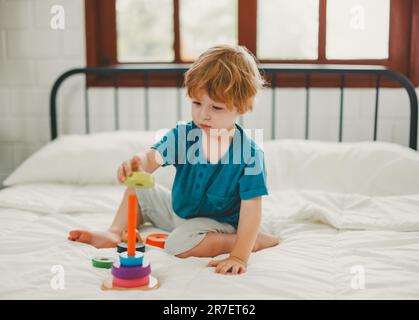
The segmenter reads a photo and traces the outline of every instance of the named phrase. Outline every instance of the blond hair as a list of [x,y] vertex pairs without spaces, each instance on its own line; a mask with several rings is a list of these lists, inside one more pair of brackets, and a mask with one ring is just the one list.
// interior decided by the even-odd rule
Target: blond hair
[[228,109],[232,111],[235,106],[240,114],[246,113],[247,111],[252,110],[254,98],[258,92],[266,83],[259,72],[255,57],[248,49],[243,46],[220,45],[210,48],[201,54],[191,67],[185,74],[185,84],[188,96],[192,98],[199,98],[199,91],[205,90],[211,100],[218,102],[225,103]]

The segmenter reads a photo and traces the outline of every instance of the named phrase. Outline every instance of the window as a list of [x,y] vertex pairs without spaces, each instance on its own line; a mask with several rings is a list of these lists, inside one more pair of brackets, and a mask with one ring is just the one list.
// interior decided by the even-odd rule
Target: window
[[182,61],[191,61],[197,58],[199,54],[208,48],[219,43],[230,44],[237,44],[237,36],[238,32],[237,27],[237,0],[231,0],[227,1],[223,0],[180,0],[180,17],[179,21],[180,25],[180,56]]
[[174,39],[173,24],[173,9],[172,0],[116,0],[116,16],[117,38],[117,60],[119,63],[130,62],[151,62],[155,61],[166,62],[170,62],[174,60],[174,56],[172,48]]
[[[146,62],[175,62],[174,33],[174,0],[116,0],[117,54],[117,63]],[[237,44],[237,0],[211,0],[180,0],[177,4],[179,12],[179,34],[180,38],[178,52],[181,61],[192,61],[207,48],[219,43],[232,44]]]
[[[255,54],[261,63],[372,64],[384,65],[404,73],[419,86],[419,0],[298,0],[292,1],[280,0],[90,0],[86,0],[86,24],[87,64],[92,67],[97,66],[115,65],[123,63],[190,63],[205,49],[218,43],[239,44],[244,45]],[[323,81],[319,78],[312,81],[312,85],[327,86],[339,84],[337,80]],[[373,80],[365,83],[355,80],[356,87],[372,85]],[[95,82],[91,79],[88,85],[111,85],[106,82]],[[304,86],[303,79],[294,79],[294,86]],[[176,85],[169,80],[165,85]],[[120,85],[128,85],[124,80]],[[142,85],[137,81],[134,85]]]
[[326,19],[326,59],[376,59],[380,60],[389,58],[389,42],[390,20],[390,0],[348,0],[344,1],[334,0],[328,0],[327,4]]
[[257,55],[260,60],[316,60],[318,56],[319,14],[319,2],[311,0],[290,1],[282,0],[259,0],[257,11]]

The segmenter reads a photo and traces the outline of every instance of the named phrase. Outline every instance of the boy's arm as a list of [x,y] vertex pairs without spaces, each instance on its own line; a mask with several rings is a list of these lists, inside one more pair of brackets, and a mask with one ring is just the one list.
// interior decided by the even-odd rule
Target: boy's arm
[[245,264],[246,264],[250,255],[255,244],[261,221],[262,201],[262,197],[258,197],[247,200],[242,200],[241,203],[239,223],[238,225],[236,242],[230,254],[230,257],[239,259]]
[[228,258],[221,260],[209,261],[208,266],[216,267],[215,272],[225,274],[231,270],[231,274],[238,274],[246,271],[247,261],[254,247],[258,232],[261,220],[261,204],[262,198],[258,197],[247,200],[242,200],[239,222],[235,244]]
[[146,153],[140,154],[135,155],[140,158],[141,164],[142,169],[146,172],[151,174],[161,166],[164,162],[164,161],[160,153],[154,149],[149,149]]

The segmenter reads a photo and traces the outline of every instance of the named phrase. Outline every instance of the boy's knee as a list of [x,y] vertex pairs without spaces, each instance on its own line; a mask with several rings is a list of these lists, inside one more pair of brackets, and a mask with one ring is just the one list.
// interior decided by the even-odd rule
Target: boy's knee
[[181,228],[177,228],[171,232],[166,240],[165,245],[165,251],[170,254],[180,258],[186,258],[194,255],[192,250],[198,245],[200,241],[194,240],[197,236],[187,232]]
[[164,250],[168,253],[176,256],[179,254],[183,254],[183,252],[179,252],[178,245],[179,247],[179,243],[181,243],[187,239],[182,239],[182,234],[179,233],[177,229],[174,229],[169,235],[165,242]]
[[193,255],[190,254],[190,250],[187,251],[176,255],[175,255],[176,257],[184,259],[185,258],[187,258]]
[[177,254],[175,254],[176,257],[184,259],[185,258],[196,256],[200,256],[198,255],[195,249],[197,246],[197,245],[192,248]]

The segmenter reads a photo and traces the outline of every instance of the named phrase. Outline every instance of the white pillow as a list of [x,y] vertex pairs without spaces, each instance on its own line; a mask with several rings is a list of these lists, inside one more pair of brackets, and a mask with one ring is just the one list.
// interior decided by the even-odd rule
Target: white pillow
[[[117,131],[115,132],[108,132],[77,135],[63,135],[45,145],[22,163],[3,183],[4,186],[11,186],[29,183],[56,183],[86,185],[93,184],[117,184],[117,169],[124,160],[131,159],[133,155],[147,151],[153,143],[158,140],[158,131]],[[161,168],[155,174],[156,182],[171,189],[175,171],[172,166]]]
[[304,189],[310,189],[344,193],[387,196],[396,195],[419,194],[419,153],[407,147],[393,143],[385,142],[331,142],[285,139],[265,142],[263,146],[268,177],[267,182],[271,190]]
[[[419,153],[401,145],[385,142],[343,142],[345,143],[300,140],[294,139],[280,139],[264,142],[264,147],[268,176],[268,185],[271,190],[304,189],[312,189],[346,193],[355,193],[367,195],[392,195],[419,194]],[[117,184],[117,168],[123,161],[131,158],[134,154],[145,152],[161,136],[155,131],[118,131],[112,132],[62,136],[44,146],[25,161],[3,182],[4,187],[28,183],[56,183],[86,185],[93,184]],[[174,166],[168,166],[155,171],[156,182],[171,189],[175,173]]]

